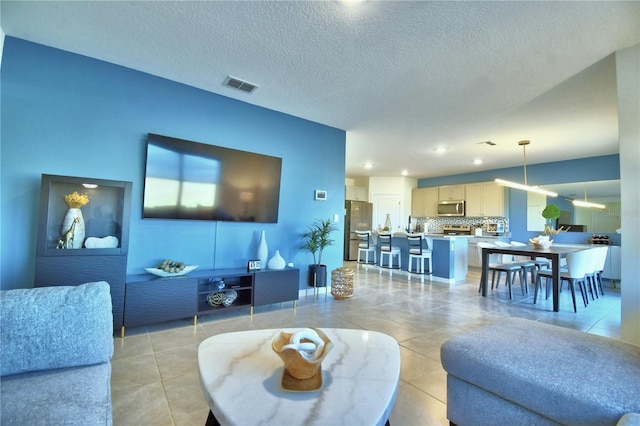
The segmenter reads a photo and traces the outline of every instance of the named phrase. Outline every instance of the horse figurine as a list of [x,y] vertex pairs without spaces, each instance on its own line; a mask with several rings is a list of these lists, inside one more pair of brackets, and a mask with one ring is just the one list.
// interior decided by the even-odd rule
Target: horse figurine
[[69,229],[61,235],[57,245],[57,249],[71,249],[73,248],[75,229],[76,224],[79,223],[79,218],[75,217]]

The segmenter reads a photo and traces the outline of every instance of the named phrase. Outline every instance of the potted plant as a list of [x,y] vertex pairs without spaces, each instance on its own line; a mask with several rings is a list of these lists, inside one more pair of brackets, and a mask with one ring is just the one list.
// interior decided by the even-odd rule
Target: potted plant
[[543,210],[541,214],[546,220],[543,235],[550,236],[553,232],[553,222],[551,221],[558,219],[560,216],[560,209],[554,204],[548,204]]
[[335,241],[331,238],[330,234],[338,228],[328,219],[324,220],[316,219],[313,224],[309,226],[309,230],[302,235],[305,243],[300,247],[312,253],[314,263],[309,265],[308,286],[321,287],[326,286],[327,277],[326,266],[322,264],[322,258],[323,250],[327,247],[333,245]]

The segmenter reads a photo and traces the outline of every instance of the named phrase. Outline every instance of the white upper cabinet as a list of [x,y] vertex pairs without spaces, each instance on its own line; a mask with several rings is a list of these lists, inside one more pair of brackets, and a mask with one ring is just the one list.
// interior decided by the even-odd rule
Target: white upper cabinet
[[412,191],[412,204],[411,213],[412,217],[432,217],[437,216],[437,205],[439,198],[439,187],[431,187],[429,188],[414,188]]
[[345,200],[362,201],[368,201],[367,190],[365,187],[353,186],[346,186],[345,195]]
[[438,187],[439,195],[439,201],[454,200],[465,200],[465,185],[448,185],[446,186],[442,186]]
[[466,185],[466,216],[488,216],[499,217],[506,216],[505,199],[505,188],[494,182],[480,182]]

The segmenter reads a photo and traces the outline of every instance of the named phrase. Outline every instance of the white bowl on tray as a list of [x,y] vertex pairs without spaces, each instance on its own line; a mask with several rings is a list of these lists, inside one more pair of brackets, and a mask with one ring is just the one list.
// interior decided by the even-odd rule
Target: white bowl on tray
[[145,271],[154,275],[161,277],[168,277],[181,276],[186,274],[196,269],[199,265],[189,265],[185,266],[183,270],[175,273],[165,272],[164,270],[156,268],[145,268]]

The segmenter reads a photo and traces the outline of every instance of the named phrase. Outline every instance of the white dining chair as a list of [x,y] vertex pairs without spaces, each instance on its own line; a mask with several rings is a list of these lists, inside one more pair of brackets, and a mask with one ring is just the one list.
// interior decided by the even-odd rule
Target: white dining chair
[[[575,294],[575,284],[579,285],[585,308],[588,304],[588,296],[586,293],[586,280],[585,276],[587,272],[589,263],[591,262],[592,254],[589,249],[570,253],[566,256],[567,270],[559,272],[561,281],[559,285],[564,281],[568,281],[571,292],[574,310],[577,313]],[[538,292],[541,285],[541,279],[544,278],[547,280],[547,294],[548,292],[548,283],[552,278],[553,274],[551,270],[542,270],[538,272],[534,289],[534,304],[536,304]]]
[[[528,294],[528,283],[526,274],[529,269],[536,267],[532,262],[524,260],[517,260],[516,257],[510,254],[501,254],[501,263],[504,265],[508,265],[511,267],[515,266],[519,269],[517,275],[519,278],[521,287],[522,295]],[[500,241],[496,241],[494,246],[501,248],[510,248],[513,246],[509,243]],[[511,286],[515,283],[516,274],[512,274]],[[498,279],[496,286],[498,285],[501,273],[498,270]],[[511,288],[510,290],[510,299],[511,297]]]
[[[506,283],[509,293],[509,298],[512,299],[512,284],[515,280],[516,275],[522,273],[522,269],[519,265],[508,262],[503,262],[502,255],[498,255],[498,261],[491,262],[491,257],[490,255],[489,266],[489,271],[492,271],[491,286],[492,291],[499,283],[502,272],[506,274]],[[477,244],[477,248],[480,258],[482,258],[482,248],[493,248],[497,246],[491,243],[479,242]],[[481,292],[481,286],[478,291]],[[524,296],[524,289],[522,289],[523,294]]]
[[595,261],[594,260],[595,266],[595,275],[597,286],[600,292],[600,295],[604,296],[603,288],[602,283],[602,276],[606,262],[607,257],[609,249],[609,246],[600,246],[595,248],[597,255]]

